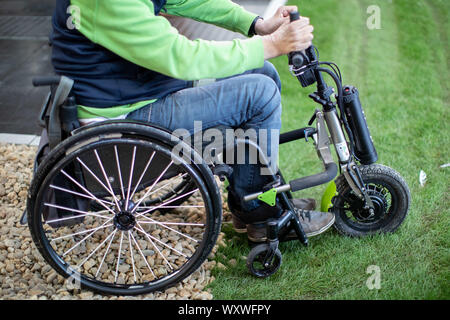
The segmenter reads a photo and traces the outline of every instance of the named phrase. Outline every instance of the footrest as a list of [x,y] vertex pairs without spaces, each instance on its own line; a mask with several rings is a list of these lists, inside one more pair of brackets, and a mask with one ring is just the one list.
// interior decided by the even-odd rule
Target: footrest
[[327,183],[334,179],[336,177],[338,170],[337,165],[333,162],[331,163],[325,164],[325,171],[321,173],[310,176],[297,179],[289,182],[290,187],[292,192],[294,192],[309,188]]

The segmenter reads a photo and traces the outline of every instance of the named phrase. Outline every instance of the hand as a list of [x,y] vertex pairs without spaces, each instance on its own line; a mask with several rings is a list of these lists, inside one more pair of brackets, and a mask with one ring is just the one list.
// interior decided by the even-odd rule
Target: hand
[[256,34],[262,36],[270,34],[274,32],[282,25],[290,22],[289,13],[298,11],[297,6],[280,6],[277,10],[273,17],[266,20],[259,19],[255,25],[255,30]]
[[301,51],[306,49],[312,45],[313,35],[313,31],[314,29],[310,22],[309,18],[301,17],[300,19],[280,26],[276,31],[271,34],[264,36],[263,37],[264,55],[265,59],[269,59],[290,53],[294,51]]

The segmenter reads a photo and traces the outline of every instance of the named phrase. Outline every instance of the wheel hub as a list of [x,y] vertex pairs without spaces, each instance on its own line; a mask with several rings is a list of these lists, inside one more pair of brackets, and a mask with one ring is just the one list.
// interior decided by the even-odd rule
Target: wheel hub
[[131,229],[135,226],[136,222],[135,218],[133,214],[127,211],[123,211],[118,213],[117,213],[114,218],[114,224],[116,228],[123,231],[127,231]]
[[362,208],[362,205],[355,213],[355,218],[361,221],[366,221],[364,222],[370,221],[377,220],[383,217],[386,213],[386,209],[388,208],[388,204],[386,200],[384,195],[380,192],[373,190],[368,191],[369,196],[372,201],[375,211],[371,212],[367,209]]

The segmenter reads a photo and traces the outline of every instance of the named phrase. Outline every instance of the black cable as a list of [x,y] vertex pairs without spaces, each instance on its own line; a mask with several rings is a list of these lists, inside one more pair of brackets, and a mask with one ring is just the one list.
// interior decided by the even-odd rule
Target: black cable
[[318,64],[323,65],[321,64],[327,65],[332,68],[334,72],[338,75],[340,81],[342,84],[342,77],[341,72],[339,68],[335,63],[331,62],[323,61],[325,62],[321,62]]
[[312,46],[316,53],[316,57],[317,59],[315,60],[320,61],[319,58],[320,60],[320,54],[318,48],[316,46],[312,45]]
[[340,69],[337,64],[333,63],[335,62],[330,62],[330,64],[335,66],[338,72],[341,83],[342,85],[342,75]]

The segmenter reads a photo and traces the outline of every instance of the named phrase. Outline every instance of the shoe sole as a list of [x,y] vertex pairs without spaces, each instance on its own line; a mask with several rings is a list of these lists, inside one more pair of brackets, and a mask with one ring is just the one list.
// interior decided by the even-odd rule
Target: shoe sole
[[[306,233],[307,238],[308,237],[312,237],[323,233],[326,231],[334,224],[335,220],[335,216],[333,214],[333,219],[331,219],[329,223],[317,231],[308,233]],[[253,242],[257,243],[261,242],[265,242],[267,239],[266,237],[260,238],[253,238],[250,236],[248,236],[248,239]],[[296,234],[295,237],[286,237],[287,240],[298,239],[297,238]]]
[[247,231],[247,225],[240,220],[240,219],[235,216],[233,216],[232,220],[232,224],[235,231],[236,232],[240,234],[246,233]]

